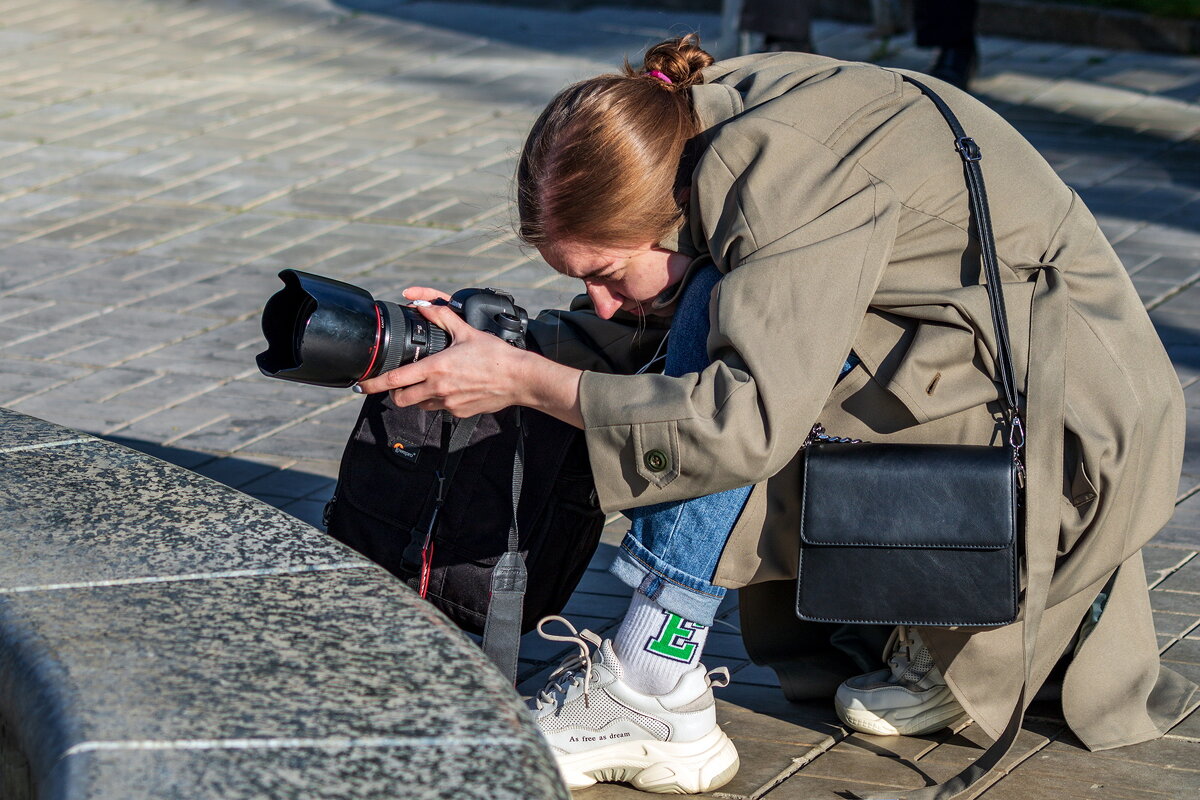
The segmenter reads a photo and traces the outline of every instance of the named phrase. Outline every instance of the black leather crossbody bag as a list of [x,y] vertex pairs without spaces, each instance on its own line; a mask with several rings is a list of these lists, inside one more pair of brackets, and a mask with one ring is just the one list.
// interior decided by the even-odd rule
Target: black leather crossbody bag
[[977,146],[942,99],[918,81],[902,75],[933,101],[953,131],[956,148],[963,160],[997,345],[997,371],[1001,385],[999,397],[1005,420],[1002,446],[935,445],[866,443],[827,435],[816,425],[805,448],[800,550],[796,614],[807,621],[935,626],[995,626],[1009,624],[1018,617],[1023,431],[1000,277]]

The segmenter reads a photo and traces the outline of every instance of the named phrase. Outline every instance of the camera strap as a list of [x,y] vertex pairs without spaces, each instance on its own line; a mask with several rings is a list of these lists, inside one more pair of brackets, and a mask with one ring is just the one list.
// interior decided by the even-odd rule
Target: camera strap
[[[490,588],[490,599],[485,620],[482,648],[510,682],[515,684],[528,571],[519,549],[518,510],[524,471],[524,430],[519,407],[513,407],[517,439],[514,457],[512,481],[512,516],[509,527],[506,548],[493,569]],[[427,597],[433,565],[436,532],[442,508],[469,441],[480,420],[479,415],[456,421],[452,415],[442,411],[442,441],[446,443],[441,470],[437,471],[434,501],[421,551],[421,565],[418,583],[418,594],[423,598]]]
[[520,407],[513,407],[517,439],[514,457],[512,481],[512,516],[509,528],[507,548],[493,569],[491,584],[491,595],[485,622],[482,648],[511,683],[515,684],[523,613],[524,597],[527,585],[527,569],[519,548],[518,509],[523,480],[524,464],[524,429],[522,425]]

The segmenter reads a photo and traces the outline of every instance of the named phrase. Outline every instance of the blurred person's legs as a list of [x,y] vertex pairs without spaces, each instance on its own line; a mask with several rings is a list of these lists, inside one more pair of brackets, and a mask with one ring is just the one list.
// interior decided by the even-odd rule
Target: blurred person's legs
[[744,0],[738,30],[762,34],[764,38],[763,51],[792,51],[815,52],[811,34],[811,22],[814,0]]
[[939,48],[928,71],[933,76],[966,90],[978,66],[978,54],[975,35],[975,25],[978,8],[977,0],[913,0],[913,17],[916,46],[921,47],[934,47]]

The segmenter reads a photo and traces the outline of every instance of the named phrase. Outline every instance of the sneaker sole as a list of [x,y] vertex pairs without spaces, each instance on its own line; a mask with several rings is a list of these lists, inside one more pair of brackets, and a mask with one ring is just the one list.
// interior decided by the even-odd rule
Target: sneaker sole
[[896,715],[894,719],[889,720],[863,708],[847,708],[839,699],[835,698],[835,708],[840,719],[848,726],[858,732],[874,735],[889,736],[903,735],[908,736],[922,735],[935,732],[956,724],[967,719],[967,714],[960,707],[948,709],[943,708],[920,712],[906,718]]
[[695,742],[680,743],[649,741],[618,743],[574,754],[556,754],[559,768],[569,789],[573,791],[591,786],[598,782],[625,782],[642,791],[653,793],[692,794],[707,792],[722,786],[734,777],[740,765],[738,754],[733,744],[720,728],[715,729]]

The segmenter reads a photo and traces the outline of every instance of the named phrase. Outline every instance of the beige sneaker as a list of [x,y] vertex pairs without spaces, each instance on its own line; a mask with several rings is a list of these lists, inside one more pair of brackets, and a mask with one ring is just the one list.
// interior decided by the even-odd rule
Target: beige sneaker
[[835,696],[835,708],[840,719],[854,731],[875,735],[920,735],[937,731],[967,719],[967,715],[948,687],[916,630],[907,626],[897,626],[883,652],[889,668],[848,679],[839,686]]
[[[545,639],[575,643],[580,649],[552,674],[546,687],[528,702],[540,730],[551,747],[566,784],[574,791],[601,782],[625,782],[645,792],[691,794],[711,791],[727,783],[738,771],[739,760],[736,748],[716,722],[712,686],[727,686],[730,673],[723,667],[708,672],[701,664],[684,675],[673,690],[663,695],[645,695],[633,689],[622,680],[622,669],[609,640],[602,640],[589,630],[578,631],[560,616],[543,618],[537,629]],[[547,634],[541,626],[550,621],[562,622],[570,631],[570,636]]]

